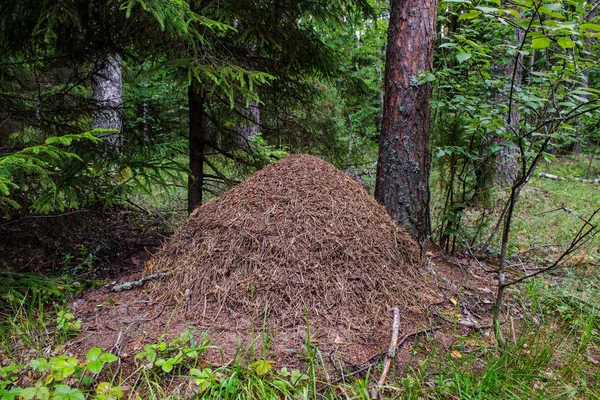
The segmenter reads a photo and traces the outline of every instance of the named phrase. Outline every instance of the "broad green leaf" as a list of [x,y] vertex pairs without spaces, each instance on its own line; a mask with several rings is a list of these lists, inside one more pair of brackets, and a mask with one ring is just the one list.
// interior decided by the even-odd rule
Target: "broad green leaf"
[[484,13],[494,13],[498,11],[498,8],[492,7],[491,7],[478,6],[474,8],[481,11]]
[[49,365],[47,360],[43,358],[37,358],[39,359],[33,360],[29,363],[30,367],[37,371],[45,371],[47,370]]
[[91,372],[95,374],[97,374],[102,370],[104,363],[96,360],[91,362],[87,365],[87,369]]
[[552,4],[546,4],[539,8],[538,11],[543,14],[551,16],[555,18],[559,18],[560,19],[564,18],[564,16],[558,12],[562,10],[562,4],[558,3],[554,3]]
[[586,23],[581,25],[580,29],[585,31],[586,30],[592,30],[598,32],[600,32],[600,24],[588,23]]
[[558,39],[557,42],[561,47],[567,49],[575,47],[575,42],[574,42],[568,38],[564,37],[562,37]]
[[472,55],[470,53],[464,52],[460,52],[456,54],[457,61],[461,64],[471,58]]
[[90,361],[94,361],[98,359],[98,358],[102,352],[102,350],[101,349],[96,347],[97,348],[92,348],[88,351],[86,355],[86,359]]
[[37,390],[35,387],[30,387],[22,390],[20,394],[20,398],[21,398],[24,400],[30,400],[34,398],[36,396]]
[[118,360],[118,357],[112,354],[113,353],[104,353],[99,356],[98,360],[106,363],[110,363],[115,361]]
[[63,400],[85,400],[84,394],[78,389],[73,389],[67,385],[61,384],[55,387],[55,391],[52,394],[52,399]]
[[542,37],[534,38],[532,41],[532,48],[535,49],[543,49],[548,47],[551,43],[551,42],[550,38],[544,36]]
[[469,12],[461,14],[458,19],[458,21],[471,19],[477,18],[479,16],[479,12],[476,10],[470,10]]

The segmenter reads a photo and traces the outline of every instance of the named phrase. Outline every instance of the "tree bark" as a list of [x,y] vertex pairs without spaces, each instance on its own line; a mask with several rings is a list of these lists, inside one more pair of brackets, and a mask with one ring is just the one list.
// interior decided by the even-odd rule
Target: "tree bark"
[[151,136],[152,126],[150,120],[150,114],[149,105],[148,101],[144,101],[140,106],[140,113],[142,117],[140,132],[141,138],[144,140],[149,140]]
[[259,133],[260,129],[261,116],[259,103],[256,100],[252,99],[249,102],[248,107],[244,107],[241,109],[241,113],[247,120],[238,126],[238,131],[240,136],[239,139],[240,144],[243,148],[249,146],[251,138]]
[[[239,102],[243,104],[241,108],[241,114],[246,120],[239,124],[237,131],[239,132],[238,143],[241,147],[249,147],[251,138],[259,133],[261,120],[261,112],[259,102],[254,99],[250,99],[246,108],[245,102],[242,97]],[[248,50],[248,58],[244,64],[244,68],[249,71],[255,70],[255,66],[253,60],[256,56],[256,47],[252,44]]]
[[[517,153],[517,149],[507,145],[507,140],[499,136],[495,136],[494,141],[501,146],[496,158],[496,184],[502,188],[510,186],[515,179],[518,166]],[[512,59],[512,61],[505,69],[505,74],[511,87],[516,88],[521,85],[523,56],[518,52]],[[514,135],[513,131],[517,129],[520,120],[519,105],[515,102],[514,97],[515,90],[510,90],[511,95],[509,99],[509,110],[507,114],[506,122],[507,130]],[[516,48],[519,48],[523,39],[523,33],[520,29],[516,29],[514,39]]]
[[106,58],[96,61],[92,78],[92,96],[96,107],[92,116],[92,129],[98,128],[116,130],[120,133],[101,135],[102,138],[113,146],[120,152],[122,142],[121,138],[123,109],[122,86],[122,60],[120,54],[110,54]]
[[[572,153],[577,154],[581,154],[583,150],[583,133],[581,130],[584,128],[582,123],[581,118],[577,118],[577,119],[574,123],[576,129],[580,131],[580,133],[576,138],[572,148]],[[591,5],[590,11],[586,14],[585,19],[587,23],[593,22],[596,17],[597,13],[598,5],[598,0],[594,0],[586,2]],[[583,57],[586,61],[589,61],[591,53],[593,41],[594,37],[588,36],[584,38],[585,48],[585,52],[583,53]],[[587,88],[589,85],[589,71],[583,74],[583,86]]]
[[204,112],[206,97],[199,82],[193,82],[188,89],[189,117],[189,152],[190,174],[188,181],[188,212],[192,212],[197,207],[202,204],[203,177],[204,154],[205,140],[208,128],[206,116]]
[[379,156],[375,196],[386,208],[389,214],[401,225],[407,227],[423,239],[430,234],[429,200],[430,196],[428,185],[430,165],[429,155],[430,109],[429,102],[432,91],[430,83],[418,83],[420,73],[432,71],[433,50],[436,33],[437,0],[392,0],[388,34],[386,61],[384,111],[380,141]]

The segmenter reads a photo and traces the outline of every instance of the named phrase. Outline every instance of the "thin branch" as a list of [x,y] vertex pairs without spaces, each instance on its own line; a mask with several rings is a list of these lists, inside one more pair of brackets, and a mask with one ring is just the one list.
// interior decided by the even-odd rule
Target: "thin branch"
[[[558,258],[554,263],[547,267],[540,269],[535,272],[506,283],[502,286],[508,287],[544,273],[548,272],[558,267],[565,258],[579,249],[593,238],[597,234],[600,232],[597,228],[598,227],[590,222],[600,211],[598,207],[586,221],[575,236],[570,245]],[[590,225],[590,227],[587,231],[583,232],[586,225]]]

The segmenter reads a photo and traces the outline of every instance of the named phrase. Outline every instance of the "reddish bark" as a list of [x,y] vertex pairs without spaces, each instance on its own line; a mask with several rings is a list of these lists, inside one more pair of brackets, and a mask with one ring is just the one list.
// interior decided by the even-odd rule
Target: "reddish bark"
[[429,205],[429,153],[430,113],[429,101],[432,91],[430,83],[418,83],[420,73],[432,71],[433,51],[436,32],[437,0],[392,0],[389,25],[386,61],[384,113],[381,133],[375,197],[386,207],[391,216],[402,226],[407,226],[422,239],[430,233]]

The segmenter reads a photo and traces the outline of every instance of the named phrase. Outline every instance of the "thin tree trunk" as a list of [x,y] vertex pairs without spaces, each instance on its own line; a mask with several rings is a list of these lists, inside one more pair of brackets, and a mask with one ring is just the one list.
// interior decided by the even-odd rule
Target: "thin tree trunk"
[[593,161],[596,156],[597,151],[600,144],[600,140],[599,139],[596,143],[592,153],[590,157],[588,166],[586,174],[586,179],[590,179],[591,172]]
[[206,97],[198,82],[193,82],[188,89],[189,119],[189,151],[190,175],[188,179],[188,212],[191,212],[202,203],[204,152],[205,142],[208,127],[207,123],[207,119],[204,112]]
[[116,130],[120,133],[102,135],[103,139],[112,145],[120,152],[122,141],[121,137],[122,125],[123,104],[122,93],[122,60],[119,54],[112,54],[103,59],[96,61],[92,78],[92,96],[96,107],[92,116],[92,129],[98,128]]
[[239,140],[242,147],[248,146],[252,137],[257,135],[260,130],[261,115],[259,103],[255,100],[251,99],[248,104],[248,107],[242,108],[241,112],[244,117],[248,119],[244,122],[238,126]]
[[[510,186],[515,179],[518,166],[517,155],[517,149],[508,145],[508,140],[497,135],[494,140],[501,147],[496,158],[496,184],[503,188]],[[505,74],[508,79],[509,85],[515,88],[521,85],[522,69],[523,56],[518,52],[517,55],[513,56],[512,61],[505,70]],[[509,109],[506,120],[506,127],[509,133],[514,134],[513,130],[516,130],[520,121],[519,105],[515,101],[514,96],[515,90],[512,90],[509,99]],[[514,37],[515,46],[519,47],[523,39],[523,33],[520,29],[516,29]]]
[[379,160],[377,170],[376,197],[386,208],[389,213],[400,225],[408,227],[422,239],[426,238],[430,232],[429,202],[430,196],[428,185],[430,164],[429,155],[430,111],[429,101],[432,91],[431,84],[418,82],[420,73],[432,71],[433,49],[436,33],[437,0],[392,0],[389,25],[386,61],[384,113],[380,138]]
[[149,140],[151,136],[152,127],[150,121],[150,113],[148,101],[144,101],[140,106],[140,113],[142,117],[140,132],[141,138],[144,140]]
[[[246,120],[239,125],[237,130],[239,134],[238,142],[243,147],[249,146],[251,138],[260,132],[261,114],[259,102],[254,99],[250,99],[247,106],[242,106],[241,113]],[[255,68],[253,60],[256,56],[256,47],[252,44],[248,50],[248,59],[246,62],[244,67],[249,71],[253,71]],[[241,103],[245,104],[244,99],[240,99]]]
[[[577,118],[577,119],[574,123],[575,129],[580,131],[578,136],[573,144],[572,151],[575,154],[581,154],[583,150],[583,141],[582,134],[581,130],[584,128],[581,122],[581,118]],[[598,5],[598,0],[594,0],[587,2],[591,5],[591,9],[585,17],[586,22],[592,22],[596,18]],[[589,61],[591,53],[593,41],[594,37],[588,36],[584,39],[585,45],[585,51],[583,54],[583,58],[587,61]],[[589,72],[583,74],[583,86],[587,88],[589,85]]]

